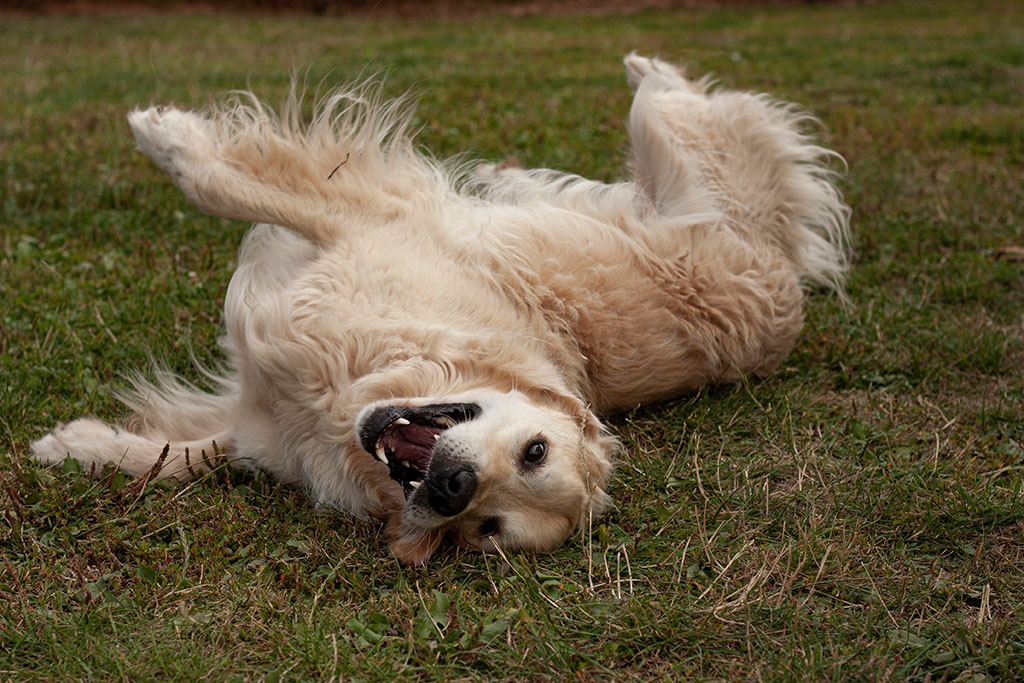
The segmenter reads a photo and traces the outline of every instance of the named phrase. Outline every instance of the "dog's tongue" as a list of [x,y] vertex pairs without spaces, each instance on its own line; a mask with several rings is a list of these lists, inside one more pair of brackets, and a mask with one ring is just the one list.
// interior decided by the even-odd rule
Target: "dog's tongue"
[[392,436],[394,440],[394,453],[398,460],[409,462],[423,472],[427,470],[436,440],[435,435],[439,434],[441,430],[437,428],[413,423],[405,426],[395,431]]

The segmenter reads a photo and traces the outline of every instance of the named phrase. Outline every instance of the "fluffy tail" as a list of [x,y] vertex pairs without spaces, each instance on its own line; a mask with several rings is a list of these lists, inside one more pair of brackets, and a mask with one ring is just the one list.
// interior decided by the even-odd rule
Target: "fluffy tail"
[[237,404],[238,389],[236,379],[222,376],[200,367],[201,371],[214,389],[212,393],[184,380],[165,368],[157,366],[150,379],[140,373],[129,376],[127,387],[117,392],[115,396],[134,412],[126,424],[131,431],[157,439],[172,439],[178,441],[195,441],[211,438],[228,430],[232,424]]
[[46,464],[57,463],[70,456],[89,469],[111,463],[135,476],[189,478],[198,472],[205,471],[231,457],[237,391],[233,380],[208,373],[208,377],[216,386],[218,393],[210,393],[182,380],[165,369],[158,369],[152,382],[137,375],[129,379],[130,386],[118,395],[135,413],[124,427],[108,424],[92,418],[83,418],[57,428],[31,445],[34,459]]

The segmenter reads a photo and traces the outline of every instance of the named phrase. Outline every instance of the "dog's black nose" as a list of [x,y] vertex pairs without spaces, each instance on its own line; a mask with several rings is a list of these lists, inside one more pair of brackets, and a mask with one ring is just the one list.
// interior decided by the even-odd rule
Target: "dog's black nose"
[[477,477],[472,467],[464,464],[453,464],[438,469],[438,471],[430,473],[426,482],[429,505],[438,513],[444,516],[453,516],[461,512],[466,508],[473,496],[477,487]]

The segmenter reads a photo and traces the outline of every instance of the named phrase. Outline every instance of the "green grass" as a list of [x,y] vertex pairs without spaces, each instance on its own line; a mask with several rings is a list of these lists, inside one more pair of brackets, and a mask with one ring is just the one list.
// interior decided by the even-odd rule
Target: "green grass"
[[[415,21],[192,16],[1,18],[0,30],[0,678],[250,679],[654,679],[667,678],[1009,680],[1024,669],[1024,266],[1001,251],[1024,243],[1024,21],[1014,0],[902,3],[761,10],[651,11],[626,16]],[[28,443],[58,422],[88,413],[112,420],[123,415],[110,393],[120,374],[154,356],[193,377],[189,354],[214,361],[223,295],[244,224],[201,216],[132,145],[124,114],[151,101],[202,107],[230,88],[251,87],[272,103],[281,101],[293,67],[329,84],[386,70],[388,91],[419,90],[422,143],[442,156],[467,151],[611,179],[621,176],[629,99],[618,60],[632,48],[685,62],[733,87],[768,90],[816,111],[826,125],[826,141],[850,162],[843,188],[854,209],[856,257],[849,310],[824,295],[810,300],[806,331],[775,377],[644,408],[610,421],[627,446],[611,490],[618,504],[592,531],[550,555],[500,557],[445,551],[424,569],[398,566],[375,525],[317,511],[301,494],[260,477],[221,471],[187,485],[137,486],[116,471],[91,479],[72,468],[44,470],[27,461]]]

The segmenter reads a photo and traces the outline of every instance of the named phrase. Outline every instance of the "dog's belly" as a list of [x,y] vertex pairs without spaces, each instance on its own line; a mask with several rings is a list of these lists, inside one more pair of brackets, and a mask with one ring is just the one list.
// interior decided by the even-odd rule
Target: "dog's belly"
[[[802,297],[795,274],[776,256],[721,242],[733,236],[694,231],[685,245],[672,245],[673,256],[660,256],[650,245],[614,225],[560,211],[504,209],[487,213],[488,229],[453,233],[428,218],[413,224],[375,225],[306,260],[292,259],[296,269],[290,278],[276,274],[269,287],[260,279],[282,259],[272,242],[249,264],[243,263],[229,290],[226,314],[230,347],[244,379],[246,366],[259,374],[263,386],[302,376],[302,393],[341,397],[362,377],[416,359],[445,361],[453,349],[497,357],[514,344],[521,355],[542,358],[561,374],[563,380],[601,413],[629,409],[640,403],[672,397],[714,381],[728,381],[773,370],[790,349],[800,327],[799,310]],[[275,247],[283,254],[298,248],[289,236]]]
[[[417,359],[446,363],[453,349],[471,347],[486,357],[487,347],[515,342],[526,348],[551,347],[553,335],[495,282],[500,279],[466,248],[453,249],[432,225],[372,226],[362,234],[320,252],[297,267],[290,277],[278,277],[267,285],[262,281],[264,273],[277,273],[276,262],[283,258],[273,247],[252,255],[254,264],[243,263],[232,280],[226,302],[228,344],[236,365],[252,367],[269,381],[285,375],[308,377],[307,383],[321,385],[322,390],[337,395],[364,376]],[[288,249],[287,239],[280,243],[282,253]]]

